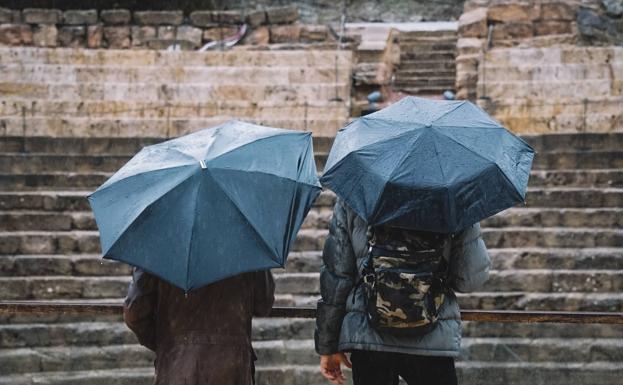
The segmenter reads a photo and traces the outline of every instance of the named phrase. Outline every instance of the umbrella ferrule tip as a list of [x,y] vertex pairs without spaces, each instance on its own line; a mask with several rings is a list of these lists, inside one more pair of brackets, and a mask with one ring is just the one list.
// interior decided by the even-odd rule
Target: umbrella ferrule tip
[[204,160],[200,160],[199,163],[201,167],[201,169],[205,169],[207,168],[206,164]]

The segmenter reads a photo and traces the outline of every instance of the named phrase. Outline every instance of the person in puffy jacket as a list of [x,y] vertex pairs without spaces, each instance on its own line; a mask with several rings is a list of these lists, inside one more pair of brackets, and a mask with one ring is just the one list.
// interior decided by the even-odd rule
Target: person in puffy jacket
[[[398,384],[400,375],[410,384],[443,385],[458,384],[453,359],[459,355],[461,335],[461,325],[459,307],[454,292],[468,292],[476,290],[484,284],[489,275],[490,261],[480,230],[479,224],[475,224],[459,233],[452,239],[448,277],[449,290],[439,311],[439,319],[433,331],[420,336],[398,335],[379,332],[368,323],[365,306],[364,290],[355,290],[361,269],[367,258],[368,238],[368,224],[343,202],[338,198],[335,205],[329,235],[324,247],[320,281],[321,298],[318,303],[315,336],[315,350],[321,357],[321,373],[334,384],[343,384],[345,379],[341,369],[342,364],[352,368],[353,381],[355,385],[371,384],[376,385]],[[349,360],[344,352],[351,352]]]
[[270,271],[251,272],[242,274],[219,281],[187,293],[163,280],[139,269],[135,269],[124,306],[124,321],[137,336],[138,342],[156,353],[154,385],[223,385],[227,384],[249,385],[253,383],[255,357],[251,344],[251,322],[253,316],[266,316],[270,313],[274,300],[274,281]]

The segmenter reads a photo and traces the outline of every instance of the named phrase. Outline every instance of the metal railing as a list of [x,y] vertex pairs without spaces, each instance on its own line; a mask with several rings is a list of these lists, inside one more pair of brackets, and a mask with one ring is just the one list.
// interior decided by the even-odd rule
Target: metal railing
[[[580,312],[558,311],[533,311],[511,310],[461,310],[461,318],[466,321],[520,323],[566,323],[595,324],[623,324],[623,312]],[[120,302],[104,302],[95,304],[84,302],[70,302],[56,301],[52,302],[34,301],[0,301],[0,316],[21,315],[27,314],[32,315],[51,315],[55,314],[76,315],[121,315],[123,306]],[[315,318],[317,309],[310,307],[274,307],[269,317],[276,318]]]

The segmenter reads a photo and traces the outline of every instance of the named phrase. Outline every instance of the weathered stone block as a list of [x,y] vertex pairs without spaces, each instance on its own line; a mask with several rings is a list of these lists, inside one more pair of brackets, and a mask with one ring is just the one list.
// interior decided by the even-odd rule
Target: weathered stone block
[[87,47],[92,48],[97,48],[101,47],[103,36],[103,25],[93,25],[87,27]]
[[298,42],[300,39],[300,35],[301,29],[299,25],[280,25],[276,26],[270,26],[270,43],[289,43]]
[[131,18],[131,14],[129,10],[125,9],[113,9],[109,10],[102,10],[100,13],[100,17],[103,22],[107,24],[117,25],[120,24],[126,24],[130,22]]
[[139,11],[134,13],[134,21],[141,25],[180,25],[183,20],[183,11]]
[[63,13],[63,23],[71,25],[92,24],[97,23],[98,18],[97,14],[97,10],[93,9],[94,10],[68,10]]
[[32,44],[33,38],[32,30],[29,25],[19,24],[4,24],[0,26],[0,44],[11,45],[27,45]]
[[623,45],[623,19],[615,19],[606,17],[588,8],[581,8],[577,14],[577,23],[578,29],[582,38],[592,44],[597,43],[612,44]]
[[484,41],[480,39],[476,38],[458,38],[456,46],[457,51],[457,55],[475,54],[481,52],[483,47]]
[[176,28],[173,26],[161,26],[157,28],[157,37],[160,39],[164,39],[171,40],[175,39],[176,35]]
[[521,4],[505,3],[507,4],[499,4],[491,6],[488,10],[488,19],[497,22],[527,22],[538,18],[538,10],[533,5]]
[[62,27],[61,26],[58,36],[58,38],[61,47],[71,47],[76,48],[85,46],[86,38],[86,26],[66,26]]
[[493,40],[502,40],[515,39],[528,38],[533,36],[533,28],[531,23],[501,23],[494,26],[492,36]]
[[619,17],[623,15],[623,1],[619,0],[600,0],[603,5],[605,9],[607,14],[614,17]]
[[264,26],[256,28],[251,31],[247,33],[243,41],[243,44],[256,45],[265,45],[269,43],[270,39],[270,35],[268,27]]
[[534,34],[537,35],[567,34],[572,32],[572,27],[571,23],[567,21],[549,20],[542,20],[534,23]]
[[22,12],[22,16],[25,23],[34,24],[55,24],[60,23],[62,16],[61,10],[55,9],[25,8]]
[[469,12],[464,13],[460,16],[458,24],[458,34],[462,37],[470,37],[483,38],[487,36],[487,8],[477,8]]
[[306,24],[301,26],[300,31],[300,41],[309,43],[310,42],[322,42],[326,41],[329,35],[328,27],[324,25],[310,25]]
[[203,33],[203,41],[218,41],[223,39],[229,36],[236,34],[237,28],[233,26],[225,26],[221,27],[217,27],[205,29]]
[[156,38],[156,28],[152,26],[134,26],[131,28],[132,46],[141,46],[146,44],[148,40]]
[[283,7],[268,8],[266,11],[267,22],[270,24],[285,24],[292,23],[298,20],[299,16],[298,8],[295,6],[287,6]]
[[212,20],[212,11],[193,11],[189,16],[193,25],[203,27],[208,27],[216,25]]
[[246,23],[251,27],[253,28],[261,25],[266,23],[266,12],[264,11],[255,11],[248,13],[245,19]]
[[199,47],[201,45],[203,32],[200,28],[193,27],[191,26],[186,25],[177,27],[176,40],[182,40],[186,41],[190,43],[195,47]]
[[541,20],[566,20],[570,21],[575,19],[575,9],[570,5],[566,3],[562,2],[556,3],[545,3],[541,5]]
[[232,11],[211,11],[212,22],[219,24],[239,24],[243,23],[243,17],[240,11],[230,10]]
[[103,29],[103,37],[107,47],[115,49],[124,49],[130,47],[130,26],[104,26]]
[[58,31],[55,25],[43,24],[34,28],[33,39],[33,43],[35,46],[46,47],[56,47],[58,44]]
[[9,23],[13,22],[13,12],[9,9],[0,7],[0,23]]

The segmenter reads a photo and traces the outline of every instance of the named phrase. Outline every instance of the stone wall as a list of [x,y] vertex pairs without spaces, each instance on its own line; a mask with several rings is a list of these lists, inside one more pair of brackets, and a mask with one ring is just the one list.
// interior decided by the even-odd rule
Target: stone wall
[[154,11],[131,11],[127,9],[73,9],[67,10],[35,8],[14,9],[0,8],[0,45],[15,45],[46,47],[101,48],[128,49],[133,48],[148,48],[163,49],[176,42],[186,49],[196,49],[207,43],[235,37],[243,32],[242,24],[246,24],[247,32],[241,43],[246,44],[260,45],[272,43],[314,43],[334,40],[327,26],[302,24],[297,23],[299,16],[298,8],[291,6],[284,6],[251,11],[241,10],[222,11],[198,10],[186,13],[180,10]]
[[[333,136],[348,118],[351,87],[352,53],[348,51],[306,50],[234,50],[223,52],[173,52],[149,50],[105,50],[17,47],[0,47],[0,96],[0,136],[89,137],[173,137],[216,125],[233,118],[271,126],[309,131],[319,136]],[[336,60],[340,70],[336,74]]]
[[[302,22],[307,23],[338,23],[341,17],[344,3],[346,4],[346,13],[350,22],[365,22],[370,21],[389,22],[445,20],[455,20],[461,15],[464,0],[349,0],[344,2],[339,0],[295,0],[291,1],[281,0],[165,0],[146,1],[138,0],[97,0],[99,9],[118,8],[124,8],[132,10],[172,10],[181,9],[188,13],[198,9],[263,9],[276,6],[293,5],[299,9]],[[68,9],[83,9],[94,3],[77,0],[2,0],[0,4],[4,3],[8,7],[32,7]]]
[[613,5],[615,1],[584,0],[572,1],[533,0],[527,1],[471,0],[465,3],[465,12],[459,19],[459,38],[457,42],[456,79],[457,97],[476,100],[510,128],[518,132],[579,131],[610,131],[623,129],[623,113],[619,107],[623,101],[621,93],[621,52],[623,24],[623,1],[620,10]]

